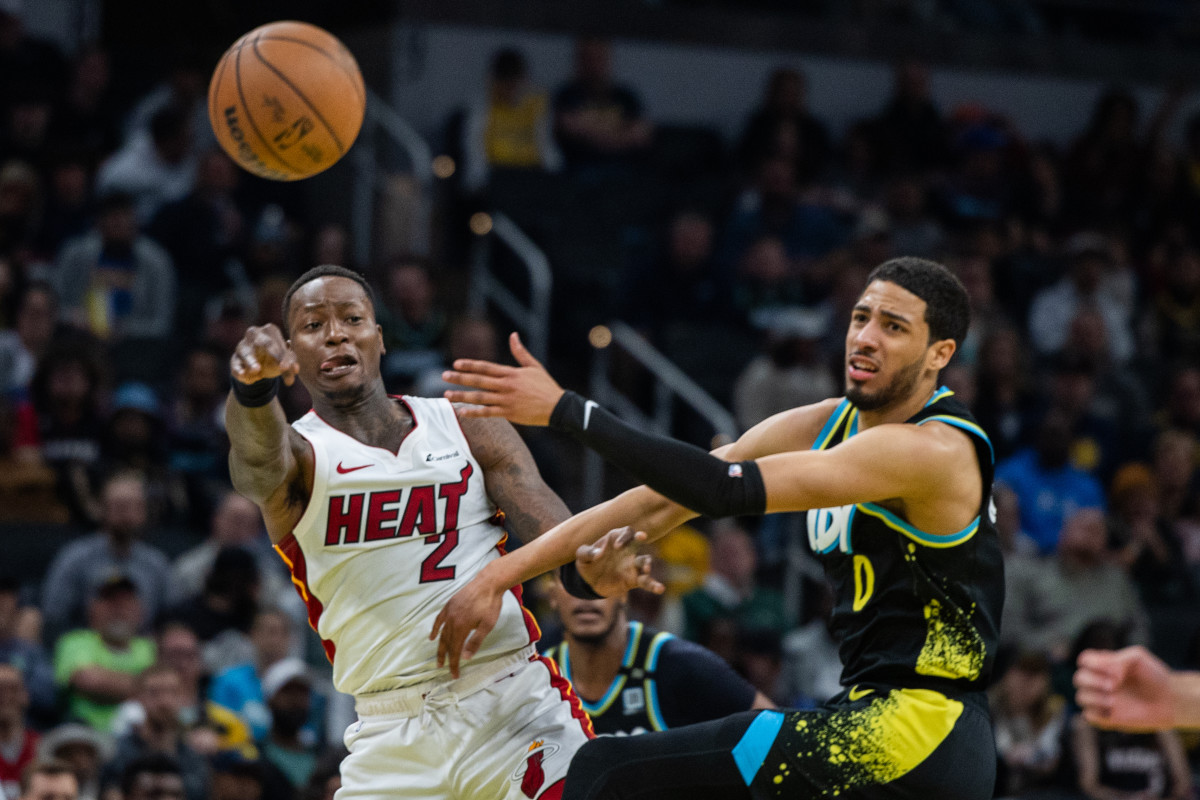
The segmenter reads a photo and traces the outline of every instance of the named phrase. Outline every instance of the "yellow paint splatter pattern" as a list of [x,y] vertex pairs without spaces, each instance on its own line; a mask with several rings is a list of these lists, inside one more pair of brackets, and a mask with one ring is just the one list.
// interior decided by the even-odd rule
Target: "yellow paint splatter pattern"
[[[780,762],[769,780],[777,796],[796,796],[796,791],[819,790],[822,797],[836,797],[854,788],[888,783],[901,777],[923,762],[951,732],[963,710],[962,703],[930,690],[914,689],[895,689],[860,706],[827,711],[790,713],[778,741],[793,760],[790,764]],[[799,787],[791,777],[795,771],[803,774],[796,777],[803,785]]]
[[932,599],[924,608],[927,630],[926,639],[918,657],[915,669],[918,674],[953,679],[975,680],[979,678],[986,658],[986,644],[970,620],[974,605],[967,611],[952,607],[944,607],[937,599]]

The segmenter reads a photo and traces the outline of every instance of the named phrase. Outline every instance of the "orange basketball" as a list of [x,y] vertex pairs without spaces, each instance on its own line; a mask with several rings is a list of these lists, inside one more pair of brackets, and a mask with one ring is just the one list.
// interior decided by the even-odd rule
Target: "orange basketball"
[[305,179],[332,166],[348,151],[360,131],[366,102],[364,82],[355,58],[336,37],[316,26],[298,21],[280,21],[261,26],[238,39],[221,58],[213,74],[208,95],[210,121],[222,148],[243,168],[265,178],[284,181]]

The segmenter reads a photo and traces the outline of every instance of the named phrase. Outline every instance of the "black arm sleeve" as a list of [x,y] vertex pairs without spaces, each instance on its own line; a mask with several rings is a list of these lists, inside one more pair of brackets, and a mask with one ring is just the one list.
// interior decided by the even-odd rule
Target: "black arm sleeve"
[[766,513],[766,494],[760,470],[753,461],[730,463],[711,455],[700,448],[662,436],[641,432],[621,421],[595,403],[568,390],[557,404],[550,418],[550,426],[567,432],[611,462],[625,469],[642,482],[670,499],[706,516],[717,517]]

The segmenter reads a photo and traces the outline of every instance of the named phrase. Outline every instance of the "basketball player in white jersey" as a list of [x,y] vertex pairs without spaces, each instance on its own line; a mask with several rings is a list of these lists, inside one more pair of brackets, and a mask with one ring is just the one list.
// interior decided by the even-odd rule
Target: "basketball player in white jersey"
[[[504,524],[526,540],[569,518],[567,507],[543,482],[525,445],[506,421],[457,419],[448,400],[388,396],[379,373],[383,344],[369,289],[361,275],[339,267],[321,266],[300,277],[285,296],[283,312],[288,338],[273,324],[249,329],[231,359],[233,386],[226,408],[234,487],[261,506],[272,541],[288,565],[332,664],[335,687],[355,696],[359,720],[348,729],[339,800],[362,798],[557,800],[573,753],[593,734],[579,702],[551,662],[537,656],[532,645],[539,633],[515,586],[505,599],[499,622],[482,651],[456,679],[437,665],[436,646],[427,635],[438,612],[483,566],[503,555]],[[276,396],[280,380],[290,383],[298,377],[312,397],[313,410],[289,427]]]

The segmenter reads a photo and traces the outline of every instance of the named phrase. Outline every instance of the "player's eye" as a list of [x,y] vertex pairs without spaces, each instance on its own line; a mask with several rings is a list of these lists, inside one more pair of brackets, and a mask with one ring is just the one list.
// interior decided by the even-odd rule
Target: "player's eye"
[[321,323],[317,321],[310,321],[303,326],[307,330],[314,330],[320,327]]
[[362,316],[352,315],[347,318],[348,322],[355,324],[362,321]]

